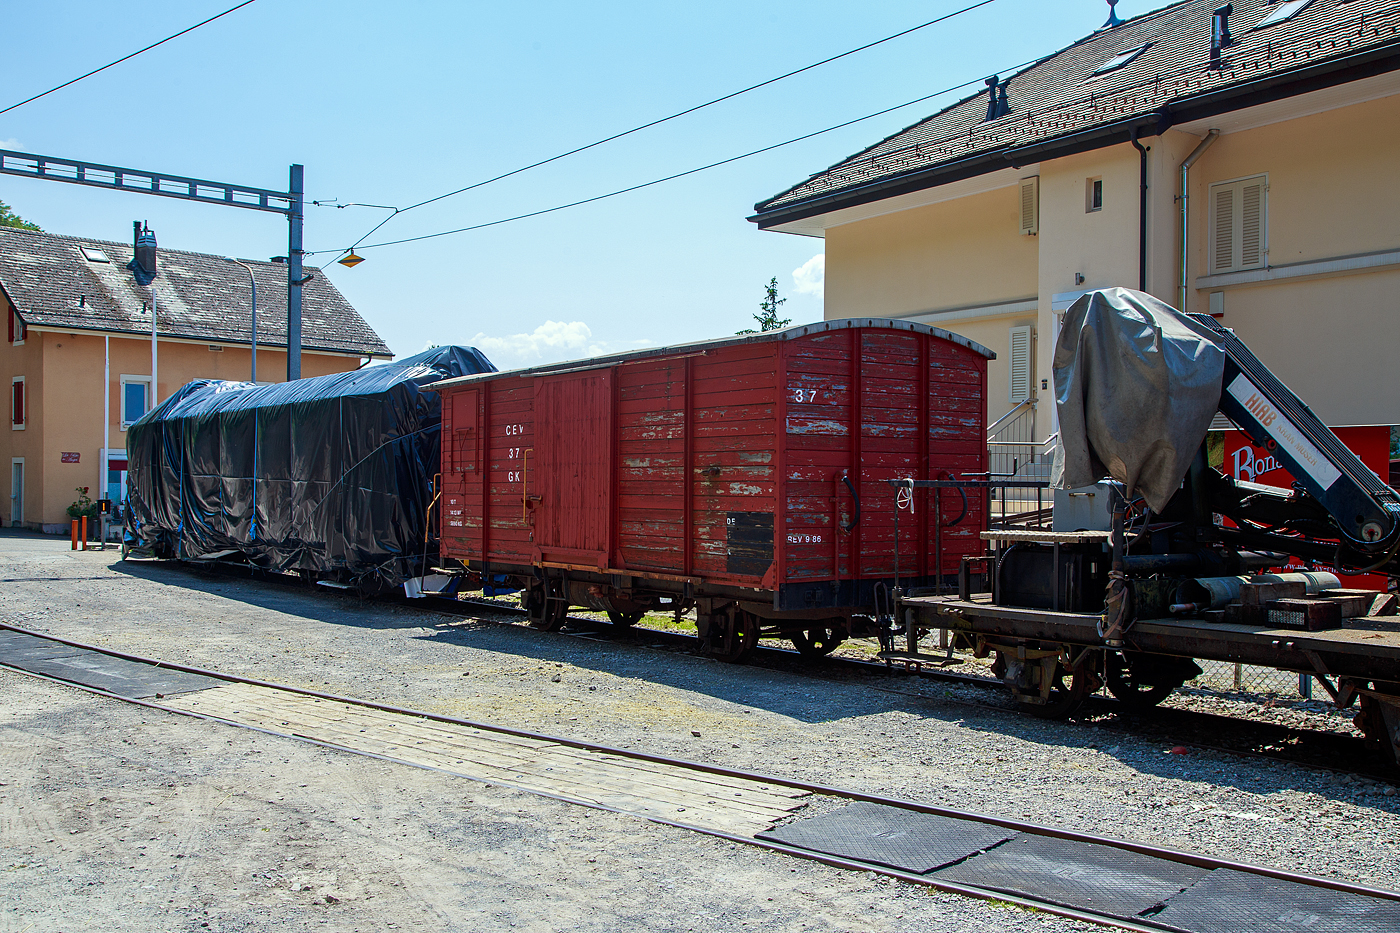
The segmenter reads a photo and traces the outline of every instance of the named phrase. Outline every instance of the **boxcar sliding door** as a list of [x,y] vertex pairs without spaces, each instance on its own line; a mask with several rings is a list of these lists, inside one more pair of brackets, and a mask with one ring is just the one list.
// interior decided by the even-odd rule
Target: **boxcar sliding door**
[[480,505],[483,479],[480,461],[481,452],[479,422],[480,406],[480,390],[475,389],[447,394],[444,413],[441,455],[443,492],[441,538],[459,539],[448,545],[455,551],[463,548],[473,558],[481,556],[480,530],[482,526]]
[[529,492],[534,500],[534,540],[540,561],[607,568],[610,549],[609,533],[612,502],[612,441],[613,375],[611,369],[540,378],[536,383],[535,405],[536,421],[535,452]]

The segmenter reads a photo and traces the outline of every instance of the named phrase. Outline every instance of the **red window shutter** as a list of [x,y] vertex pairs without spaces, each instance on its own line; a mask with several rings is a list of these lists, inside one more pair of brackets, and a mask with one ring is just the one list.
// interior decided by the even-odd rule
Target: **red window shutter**
[[24,382],[20,381],[12,382],[13,397],[12,398],[12,414],[13,424],[18,425],[24,424]]
[[16,329],[16,316],[12,310],[7,314],[8,332],[8,341],[14,343],[16,337],[15,333]]

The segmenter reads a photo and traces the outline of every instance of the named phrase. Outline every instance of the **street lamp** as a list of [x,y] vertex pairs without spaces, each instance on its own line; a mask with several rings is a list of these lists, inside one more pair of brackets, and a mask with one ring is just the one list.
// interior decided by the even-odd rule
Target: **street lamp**
[[251,368],[251,381],[256,384],[257,366],[256,356],[257,348],[257,296],[256,279],[252,268],[247,264],[231,257],[224,257],[229,261],[243,267],[249,273],[251,292],[251,349],[252,353]]

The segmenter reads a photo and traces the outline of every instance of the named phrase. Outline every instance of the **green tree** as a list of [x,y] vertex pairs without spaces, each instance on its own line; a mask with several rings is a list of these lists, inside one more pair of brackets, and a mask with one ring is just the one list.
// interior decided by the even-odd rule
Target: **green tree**
[[13,212],[6,203],[0,200],[0,226],[4,226],[36,231],[42,231],[39,226],[23,219]]
[[791,323],[791,319],[779,319],[777,315],[781,304],[785,303],[787,298],[777,298],[777,280],[774,276],[766,286],[764,298],[760,304],[760,313],[752,316],[760,326],[759,331],[747,328],[736,333],[741,335],[772,331],[782,329]]

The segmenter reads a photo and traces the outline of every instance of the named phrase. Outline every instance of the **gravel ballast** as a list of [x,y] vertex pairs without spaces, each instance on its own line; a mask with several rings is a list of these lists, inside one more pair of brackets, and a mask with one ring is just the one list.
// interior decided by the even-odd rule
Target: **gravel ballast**
[[[117,552],[70,552],[66,541],[10,533],[0,537],[1,621],[24,628],[177,663],[437,713],[1107,835],[1389,888],[1399,876],[1400,800],[1383,785],[1325,772],[1207,751],[1169,755],[1170,745],[1080,723],[1044,723],[989,704],[980,688],[933,682],[817,679],[563,633],[541,633],[484,610],[478,620],[358,600],[322,590],[197,573],[175,564],[118,561]],[[0,928],[119,929],[399,929],[617,929],[623,922],[655,929],[1089,930],[1071,921],[944,895],[626,818],[287,740],[134,707],[0,669],[0,814],[6,890]]]

